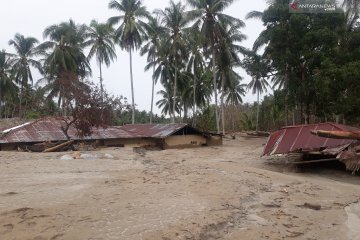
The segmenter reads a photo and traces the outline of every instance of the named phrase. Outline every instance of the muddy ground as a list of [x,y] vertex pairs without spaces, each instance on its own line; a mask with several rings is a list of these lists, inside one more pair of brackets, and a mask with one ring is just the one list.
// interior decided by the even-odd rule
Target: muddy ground
[[168,240],[176,239],[199,240],[226,239],[360,239],[360,177],[335,169],[310,168],[299,171],[273,160],[259,158],[266,138],[246,138],[238,136],[236,140],[224,140],[224,146],[176,150],[135,152],[130,148],[114,148],[91,152],[88,159],[60,159],[65,153],[52,153],[46,154],[34,153],[0,152],[0,239],[53,239],[87,239],[91,240],[110,239],[135,240],[139,239]]

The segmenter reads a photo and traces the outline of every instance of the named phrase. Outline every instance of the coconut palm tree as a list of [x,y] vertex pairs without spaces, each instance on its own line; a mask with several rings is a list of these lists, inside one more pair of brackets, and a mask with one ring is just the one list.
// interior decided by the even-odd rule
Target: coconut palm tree
[[21,34],[17,33],[13,39],[9,41],[9,45],[13,46],[15,53],[11,61],[12,63],[12,68],[14,72],[14,79],[16,83],[20,85],[20,95],[19,99],[20,99],[19,111],[20,117],[22,114],[21,108],[22,106],[22,99],[23,91],[24,87],[27,87],[29,83],[33,84],[33,78],[31,68],[32,67],[36,69],[40,72],[42,72],[42,66],[40,62],[33,57],[39,56],[41,52],[37,45],[39,42],[36,38],[30,37],[25,37]]
[[269,86],[269,84],[267,81],[269,69],[267,64],[262,57],[254,52],[249,52],[249,55],[243,60],[243,64],[247,72],[252,78],[248,85],[248,89],[252,89],[252,93],[257,95],[257,110],[256,131],[260,130],[258,125],[259,121],[260,99],[260,94],[261,94],[266,91]]
[[89,39],[83,44],[86,46],[90,46],[90,50],[87,58],[89,60],[96,56],[96,60],[99,67],[100,75],[100,86],[101,94],[103,94],[103,84],[102,65],[105,64],[108,68],[112,62],[116,59],[116,55],[114,41],[115,33],[114,35],[114,30],[111,25],[102,23],[98,23],[96,20],[92,20],[88,29],[86,36]]
[[[166,34],[166,30],[162,25],[161,27],[160,18],[158,17],[150,17],[148,22],[145,26],[146,35],[146,39],[147,41],[141,49],[139,54],[143,55],[147,54],[147,59],[148,63],[153,62],[155,61],[158,55],[159,50],[161,41],[161,38]],[[157,83],[157,79],[153,77],[152,78],[152,90],[151,103],[150,120],[150,124],[152,123],[153,115],[153,110],[154,92],[155,84]],[[155,65],[153,65],[153,74],[154,76],[155,69]]]
[[161,90],[157,93],[162,96],[162,97],[163,98],[156,102],[156,104],[161,110],[162,114],[167,115],[168,113],[171,117],[171,114],[174,114],[172,109],[174,104],[173,103],[175,100],[175,109],[176,113],[180,113],[181,109],[180,103],[178,100],[178,98],[174,98],[172,93],[173,91],[171,83],[166,85],[164,85],[164,90]]
[[[162,22],[169,33],[169,38],[167,39],[167,43],[170,47],[169,56],[171,63],[174,67],[175,72],[174,76],[173,91],[174,89],[173,97],[177,99],[178,81],[179,72],[184,64],[183,60],[187,58],[187,54],[186,43],[184,37],[184,33],[189,20],[185,15],[185,6],[180,2],[176,3],[171,0],[170,2],[170,6],[162,10],[155,10],[162,18]],[[177,100],[173,101],[172,114],[172,123],[175,123],[175,115],[176,101]]]
[[85,25],[77,25],[74,21],[70,20],[69,22],[63,22],[59,24],[52,25],[46,28],[43,33],[44,37],[50,39],[39,46],[45,54],[44,65],[45,77],[39,83],[46,81],[47,85],[46,87],[49,93],[48,98],[51,99],[56,96],[58,96],[58,107],[62,104],[65,115],[66,100],[64,86],[70,86],[75,81],[77,82],[82,80],[87,76],[91,75],[91,70],[89,62],[83,51],[85,45],[84,44],[88,27]]
[[236,77],[231,78],[231,80],[229,84],[225,90],[225,102],[228,104],[234,105],[235,106],[240,104],[243,102],[242,97],[245,96],[246,92],[247,84],[241,84],[241,77],[237,75],[234,76]]
[[7,53],[3,50],[1,51],[0,52],[0,118],[2,118],[3,113],[2,108],[2,104],[4,101],[4,96],[9,94],[16,93],[17,89],[17,88],[13,81],[12,80],[12,68],[11,59]]
[[222,32],[222,38],[220,42],[219,40],[218,47],[219,51],[217,52],[216,59],[218,72],[218,76],[221,84],[220,90],[221,94],[220,102],[221,100],[221,115],[222,131],[225,135],[225,114],[224,107],[225,87],[231,86],[231,82],[234,78],[240,80],[241,78],[238,74],[234,72],[233,68],[240,65],[240,59],[238,54],[243,53],[244,55],[248,51],[243,47],[238,44],[247,37],[239,31],[242,25],[230,25],[226,23],[220,23]]
[[[234,24],[243,26],[244,24],[242,21],[229,15],[222,13],[235,1],[233,0],[191,0],[187,0],[189,5],[195,9],[190,11],[189,10],[188,15],[189,19],[194,20],[194,26],[199,27],[204,37],[203,45],[208,49],[211,55],[212,63],[213,81],[215,104],[217,108],[218,104],[217,95],[216,70],[216,55],[218,44],[222,36],[221,34],[222,32],[220,23],[225,23],[230,25]],[[220,133],[219,118],[219,113],[216,108],[216,120],[217,132]]]
[[[240,76],[235,74],[234,76],[229,79],[231,79],[228,85],[225,89],[224,95],[226,104],[231,105],[233,110],[235,110],[237,105],[238,107],[243,101],[242,97],[246,95],[247,84],[242,84],[241,82],[241,78]],[[235,112],[231,111],[230,115],[231,115],[232,128],[234,131],[235,127],[235,123],[234,118]]]
[[112,25],[119,24],[119,26],[115,31],[117,39],[121,48],[129,52],[130,70],[132,101],[132,123],[135,124],[135,110],[134,89],[133,82],[132,51],[137,50],[141,45],[143,41],[144,29],[145,24],[142,20],[149,18],[149,13],[143,5],[141,0],[112,0],[109,4],[109,8],[116,10],[121,14],[119,16],[115,16],[108,19],[108,23]]
[[202,36],[198,29],[191,29],[193,30],[186,35],[188,48],[189,48],[189,59],[187,63],[187,71],[191,73],[192,73],[193,77],[192,90],[192,97],[193,101],[192,105],[193,109],[192,108],[193,116],[193,125],[195,128],[196,124],[197,101],[197,90],[196,88],[198,84],[200,76],[205,72],[205,59],[203,49],[201,44],[202,40]]
[[352,14],[354,18],[359,18],[360,5],[360,1],[358,0],[344,0],[343,3],[343,7],[344,7]]

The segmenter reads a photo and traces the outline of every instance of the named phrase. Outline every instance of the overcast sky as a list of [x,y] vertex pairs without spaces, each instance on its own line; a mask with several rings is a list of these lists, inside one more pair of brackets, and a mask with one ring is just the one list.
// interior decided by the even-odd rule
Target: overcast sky
[[[8,41],[13,38],[16,33],[23,34],[25,37],[30,36],[35,37],[41,42],[43,41],[42,32],[48,26],[72,19],[78,24],[84,23],[89,24],[92,19],[100,21],[105,21],[109,18],[118,14],[116,11],[108,9],[108,0],[19,0],[1,0],[2,2],[0,9],[0,21],[2,25],[0,28],[0,49],[4,49],[13,53],[12,47],[8,46]],[[118,59],[109,68],[103,70],[105,88],[110,92],[117,95],[122,95],[128,98],[130,103],[131,95],[130,88],[129,65],[129,60],[128,53],[117,49]],[[256,10],[262,11],[266,8],[266,4],[265,0],[239,0],[226,10],[226,13],[245,21],[246,25],[242,32],[247,35],[248,39],[243,42],[243,46],[251,48],[254,41],[263,29],[261,21],[257,20],[245,20],[245,16],[249,11]],[[146,63],[145,57],[140,57],[137,53],[133,60],[134,72],[135,101],[140,110],[150,110],[151,88],[151,72],[144,72],[144,67]],[[157,8],[164,8],[168,6],[169,0],[144,0],[143,2],[150,12]],[[99,76],[98,67],[94,60],[92,66],[93,73],[92,80],[97,83]],[[244,71],[239,70],[240,75],[244,77],[244,83],[248,83],[250,79]],[[253,102],[256,98],[250,93],[243,99],[248,102]],[[162,87],[159,84],[157,91]],[[157,109],[156,113],[161,113]]]

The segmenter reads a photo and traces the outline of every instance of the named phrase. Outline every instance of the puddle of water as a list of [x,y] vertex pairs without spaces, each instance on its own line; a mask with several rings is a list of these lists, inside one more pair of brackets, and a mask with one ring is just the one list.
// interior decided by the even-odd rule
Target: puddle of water
[[348,234],[349,239],[356,240],[360,240],[360,227],[359,229],[360,223],[360,202],[359,202],[352,204],[345,208],[348,218],[346,223],[348,228],[349,228],[349,232]]

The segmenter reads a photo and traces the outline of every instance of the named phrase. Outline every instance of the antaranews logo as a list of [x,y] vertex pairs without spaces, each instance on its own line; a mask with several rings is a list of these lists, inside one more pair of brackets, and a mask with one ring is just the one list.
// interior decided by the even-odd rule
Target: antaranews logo
[[294,1],[290,2],[290,8],[291,8],[296,11],[300,10],[299,9],[299,0],[292,0]]
[[336,0],[290,0],[289,3],[289,11],[292,13],[332,13],[337,12],[341,9],[337,6],[337,4]]

